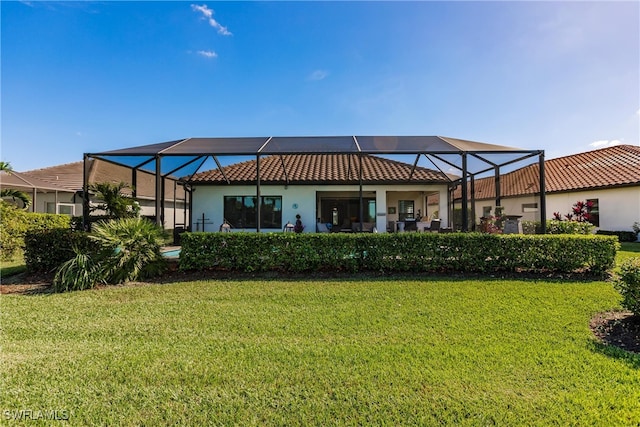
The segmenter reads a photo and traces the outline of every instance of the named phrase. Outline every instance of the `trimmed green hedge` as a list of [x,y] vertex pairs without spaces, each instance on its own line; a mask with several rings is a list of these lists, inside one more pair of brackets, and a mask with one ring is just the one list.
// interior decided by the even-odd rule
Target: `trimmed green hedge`
[[18,209],[6,203],[0,202],[0,216],[2,220],[2,225],[0,228],[0,259],[6,261],[14,259],[24,249],[25,243],[25,235],[30,232],[35,231],[58,229],[70,229],[71,218],[66,215],[27,212]]
[[100,246],[97,243],[88,238],[88,233],[59,228],[48,230],[36,230],[28,232],[25,237],[25,252],[24,256],[27,269],[32,272],[45,271],[53,271],[65,262],[73,258],[76,255],[73,249],[74,245],[84,253],[97,252]]
[[196,233],[183,233],[179,266],[181,270],[194,270],[217,269],[248,272],[260,271],[307,272],[317,271],[444,272],[473,273],[513,272],[547,272],[568,273],[581,271],[599,275],[615,267],[615,256],[619,245],[615,237],[589,235],[505,235],[473,233],[315,234],[275,233]]

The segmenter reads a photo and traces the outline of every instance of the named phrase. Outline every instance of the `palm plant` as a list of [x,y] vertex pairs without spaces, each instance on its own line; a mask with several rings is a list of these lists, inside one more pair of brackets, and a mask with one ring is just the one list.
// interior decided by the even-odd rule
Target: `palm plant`
[[81,290],[93,288],[97,284],[102,282],[101,266],[97,259],[99,255],[82,253],[79,249],[74,247],[75,256],[61,265],[56,271],[53,282],[53,287],[56,292],[63,292],[75,290]]
[[123,190],[131,188],[127,183],[122,182],[118,183],[104,182],[88,185],[89,190],[95,192],[98,199],[103,201],[92,210],[100,209],[105,211],[107,216],[111,218],[128,218],[137,217],[140,211],[140,207],[134,198],[124,193]]
[[60,292],[92,288],[98,284],[117,284],[157,275],[163,272],[166,267],[166,261],[161,254],[160,249],[165,237],[163,229],[145,218],[127,218],[123,219],[102,221],[95,225],[89,238],[99,243],[100,249],[85,253],[74,247],[75,257],[64,263],[57,269],[54,280],[54,289]]
[[22,209],[28,209],[31,205],[31,200],[27,194],[19,190],[11,189],[2,189],[0,192],[0,199],[6,199],[11,198],[15,201],[20,201],[23,206]]
[[[11,198],[15,201],[16,199],[22,202],[23,208],[26,210],[31,204],[31,200],[27,194],[21,191],[13,189],[2,189],[0,192],[0,199]],[[0,170],[10,175],[13,169],[9,162],[0,161]]]
[[103,275],[108,283],[121,283],[159,274],[164,270],[166,263],[160,251],[161,246],[164,240],[164,231],[157,225],[146,219],[139,218],[126,218],[118,220],[101,222],[95,225],[90,238],[98,241],[107,254],[103,259]]
[[11,165],[10,166],[10,162],[0,161],[0,171],[11,172],[13,169]]

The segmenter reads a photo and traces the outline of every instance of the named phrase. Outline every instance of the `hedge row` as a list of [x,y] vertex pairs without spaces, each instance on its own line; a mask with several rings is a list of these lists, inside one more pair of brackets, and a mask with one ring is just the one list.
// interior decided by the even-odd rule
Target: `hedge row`
[[261,271],[305,272],[319,271],[444,272],[477,273],[506,272],[548,272],[569,273],[579,271],[600,274],[615,267],[615,256],[619,245],[616,238],[611,236],[559,235],[500,235],[476,233],[313,234],[275,233],[196,233],[183,233],[179,266],[181,270],[194,270],[217,269],[248,272]]
[[0,259],[4,261],[11,260],[18,256],[25,246],[25,235],[29,232],[35,232],[44,230],[59,229],[69,229],[71,220],[69,216],[65,215],[27,212],[18,209],[6,203],[0,202],[0,216],[2,220],[2,225],[0,228]]
[[88,233],[59,228],[48,230],[34,230],[27,233],[25,237],[25,251],[24,256],[27,269],[32,272],[47,271],[53,271],[65,262],[71,259],[75,256],[74,247],[78,248],[81,252],[86,253],[97,252],[99,245],[95,242],[88,238]]

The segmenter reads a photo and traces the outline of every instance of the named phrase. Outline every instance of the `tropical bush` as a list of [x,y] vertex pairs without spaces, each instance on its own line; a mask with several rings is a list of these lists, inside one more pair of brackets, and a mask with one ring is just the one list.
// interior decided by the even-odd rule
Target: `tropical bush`
[[104,221],[94,225],[92,233],[88,234],[88,238],[97,244],[97,250],[83,251],[76,247],[73,248],[75,255],[60,266],[57,270],[54,279],[54,290],[59,291],[80,290],[94,287],[98,284],[118,284],[130,281],[153,276],[162,273],[166,267],[166,261],[162,256],[160,248],[165,239],[164,232],[159,226],[143,218],[127,218],[123,219]]
[[621,293],[622,297],[621,305],[628,310],[639,316],[640,314],[640,257],[636,257],[625,260],[622,264],[619,272],[614,283],[615,288]]
[[65,262],[57,269],[53,282],[53,287],[56,292],[63,292],[93,288],[96,284],[102,281],[101,265],[97,260],[98,254],[83,253],[78,249],[74,247],[75,256]]
[[99,210],[104,211],[107,217],[112,219],[129,218],[137,217],[140,211],[140,207],[137,200],[123,191],[131,188],[129,184],[122,182],[118,183],[104,182],[89,185],[89,190],[95,193],[97,198],[103,202],[91,208],[92,211]]
[[103,265],[102,278],[108,283],[116,284],[156,275],[162,272],[166,265],[165,261],[160,251],[161,246],[165,240],[164,232],[161,227],[144,218],[137,217],[101,222],[95,225],[89,237],[101,246],[103,255],[99,261]]

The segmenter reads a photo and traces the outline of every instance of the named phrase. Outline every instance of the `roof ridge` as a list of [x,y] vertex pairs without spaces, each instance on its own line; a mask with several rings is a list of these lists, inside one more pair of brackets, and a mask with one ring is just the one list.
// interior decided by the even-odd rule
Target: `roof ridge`
[[77,162],[72,162],[66,163],[50,166],[34,169],[29,170],[21,172],[21,173],[25,174],[26,173],[31,173],[41,171],[45,171],[51,169],[57,168],[66,167],[73,165],[80,164],[83,162],[81,161],[75,161]]
[[635,151],[640,151],[640,146],[636,145],[628,144],[617,144],[619,145],[608,146],[610,147],[595,148],[591,150],[578,153],[570,154],[550,159],[547,159],[547,161],[554,161],[571,157],[575,157],[589,155],[597,152],[608,151],[614,150],[620,148],[631,148]]

